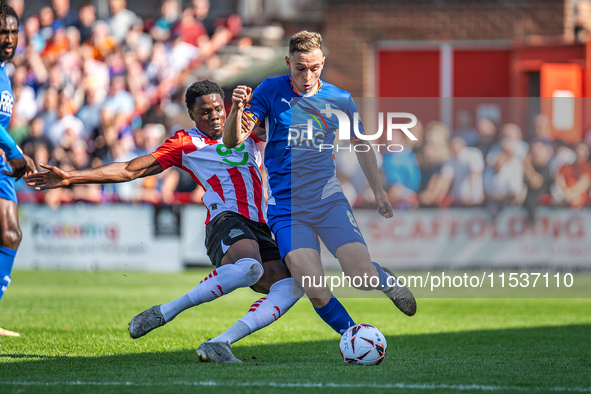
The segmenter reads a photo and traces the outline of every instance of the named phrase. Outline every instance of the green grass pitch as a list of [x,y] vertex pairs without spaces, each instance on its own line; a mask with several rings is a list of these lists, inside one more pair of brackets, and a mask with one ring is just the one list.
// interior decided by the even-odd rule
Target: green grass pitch
[[259,296],[248,289],[242,289],[220,299],[184,312],[167,325],[137,340],[129,339],[126,323],[135,315],[153,305],[166,302],[183,294],[201,280],[209,270],[201,269],[178,274],[14,271],[12,284],[0,304],[0,327],[21,332],[21,338],[0,337],[0,393],[175,392],[249,393],[272,392],[415,392],[445,393],[520,392],[591,392],[591,299],[420,299],[417,316],[405,317],[386,299],[341,299],[355,321],[376,325],[385,334],[388,344],[386,359],[379,367],[349,366],[343,363],[338,348],[339,337],[317,317],[307,299],[302,300],[276,323],[235,344],[232,351],[245,362],[240,365],[198,363],[194,350],[201,342],[218,334],[242,316]]

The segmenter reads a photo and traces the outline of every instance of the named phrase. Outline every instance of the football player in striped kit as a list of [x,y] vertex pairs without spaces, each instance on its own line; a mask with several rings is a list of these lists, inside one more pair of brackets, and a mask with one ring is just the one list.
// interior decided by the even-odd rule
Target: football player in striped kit
[[[14,183],[11,177],[19,179],[27,173],[35,172],[35,165],[32,159],[24,155],[7,130],[12,114],[14,98],[10,82],[6,70],[6,62],[13,59],[18,42],[19,19],[14,9],[6,4],[6,1],[2,0],[0,4],[0,148],[4,151],[4,155],[0,155],[0,291],[0,300],[11,281],[11,274],[14,261],[22,236],[18,220],[17,198]],[[9,336],[18,337],[19,333],[0,328],[0,336]]]
[[197,351],[199,360],[217,362],[242,362],[233,356],[230,347],[232,343],[272,323],[291,308],[303,293],[281,260],[277,246],[266,223],[266,204],[261,185],[261,154],[257,145],[261,141],[255,134],[234,149],[225,148],[221,140],[226,115],[223,102],[224,92],[216,83],[205,80],[191,84],[186,93],[186,102],[189,114],[197,127],[178,131],[154,152],[127,162],[111,163],[93,169],[67,172],[53,166],[41,165],[49,171],[34,174],[24,179],[37,190],[51,189],[74,184],[123,182],[159,173],[173,165],[185,170],[205,189],[203,200],[208,212],[206,222],[206,249],[215,269],[194,288],[181,297],[166,304],[154,306],[134,317],[129,324],[130,337],[136,339],[169,322],[184,310],[216,299],[241,287],[252,287],[255,291],[267,294],[252,305],[247,314],[223,334],[200,345]]

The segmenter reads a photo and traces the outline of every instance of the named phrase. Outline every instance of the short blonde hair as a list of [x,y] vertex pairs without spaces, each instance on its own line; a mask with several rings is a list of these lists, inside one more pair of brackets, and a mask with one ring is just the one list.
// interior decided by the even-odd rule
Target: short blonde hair
[[290,39],[289,44],[289,54],[291,55],[298,52],[306,53],[318,49],[322,50],[322,38],[320,34],[315,32],[310,32],[305,30],[294,34]]

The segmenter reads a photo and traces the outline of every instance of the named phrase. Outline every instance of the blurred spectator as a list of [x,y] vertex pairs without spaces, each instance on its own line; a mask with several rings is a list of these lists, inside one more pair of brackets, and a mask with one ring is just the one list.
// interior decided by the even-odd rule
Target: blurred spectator
[[421,206],[435,206],[440,204],[443,200],[448,189],[444,189],[441,177],[441,171],[443,164],[440,156],[437,151],[437,147],[432,143],[425,144],[422,152],[423,156],[423,164],[421,167],[421,184],[419,188],[419,192],[418,199]]
[[15,112],[11,115],[11,119],[7,131],[13,138],[18,145],[20,145],[24,139],[28,137],[29,133],[29,129],[27,121],[19,117],[19,115]]
[[126,35],[132,27],[138,23],[139,17],[131,10],[127,9],[127,5],[125,0],[109,0],[109,4],[111,16],[108,21],[108,25],[112,36],[115,39],[117,43],[122,43]]
[[40,32],[41,36],[47,41],[51,40],[54,33],[54,13],[51,7],[47,6],[41,8],[39,12]]
[[[45,126],[43,118],[41,116],[37,116],[30,121],[29,135],[22,143],[23,152],[33,158],[35,154],[35,149],[37,145],[42,144],[46,147],[48,155],[51,155],[53,148],[53,144],[49,138],[44,134],[44,130]],[[40,162],[46,164],[49,162],[49,157],[44,161]],[[38,165],[39,161],[35,161]]]
[[45,132],[48,133],[48,128],[58,117],[59,91],[54,87],[49,87],[45,92],[43,97],[42,114],[41,116],[44,122],[45,126]]
[[110,82],[110,78],[108,66],[105,63],[94,58],[94,49],[88,45],[84,45],[81,47],[81,51],[83,62],[83,83],[86,88],[95,90],[99,100],[102,100],[109,90]]
[[93,168],[100,164],[104,164],[105,161],[109,162],[112,161],[111,152],[112,149],[119,137],[117,129],[115,127],[115,115],[108,106],[101,109],[100,115],[101,121],[98,128],[94,131],[92,135],[93,146],[88,148],[93,157]]
[[153,46],[153,41],[150,35],[143,32],[143,23],[136,23],[128,33],[125,40],[125,48],[133,53],[142,64],[145,64],[150,58]]
[[37,53],[39,53],[44,50],[46,43],[46,39],[41,34],[40,29],[40,25],[39,16],[35,15],[28,18],[25,23],[25,38],[28,45]]
[[[109,26],[106,22],[102,21],[97,21],[94,26],[92,35],[90,41],[94,51],[93,55],[95,59],[100,61],[104,61],[111,52],[116,48],[117,44],[116,40],[110,33]],[[114,1],[123,1],[121,0],[111,0]]]
[[574,163],[569,165],[565,165],[560,168],[556,177],[556,182],[557,190],[555,190],[554,196],[558,201],[575,208],[579,208],[588,201],[588,194],[591,183],[591,166],[589,162],[589,147],[583,143],[578,143],[575,148],[576,159]]
[[487,155],[487,166],[484,172],[483,179],[483,185],[486,198],[490,200],[493,211],[493,217],[496,213],[498,208],[504,205],[518,203],[518,198],[523,189],[523,160],[516,156],[516,150],[519,141],[509,138],[505,138],[499,143],[500,149],[494,156],[494,161],[489,164]]
[[193,45],[186,42],[181,39],[176,39],[174,42],[173,47],[170,53],[170,64],[173,68],[175,70],[176,74],[180,74],[190,67],[191,62],[196,59],[199,55],[199,51],[196,46]]
[[208,44],[209,38],[207,31],[201,22],[196,19],[192,8],[187,8],[182,13],[181,20],[173,29],[173,34],[175,35],[185,42],[201,48]]
[[449,139],[450,137],[449,130],[445,124],[441,122],[430,122],[426,125],[425,144],[431,145],[433,149],[434,159],[437,162],[442,163],[446,161],[449,155]]
[[177,23],[179,16],[178,2],[175,0],[163,0],[160,9],[160,16],[159,16],[150,30],[151,35],[155,41],[168,41],[171,37],[173,26]]
[[521,130],[519,126],[513,123],[507,123],[502,126],[501,133],[501,142],[494,144],[486,156],[486,164],[490,167],[494,167],[497,160],[497,155],[504,149],[502,146],[504,140],[510,140],[515,142],[512,144],[513,155],[522,163],[529,150],[529,145],[523,140]]
[[534,141],[538,140],[548,144],[552,144],[552,139],[549,119],[546,115],[542,114],[538,114],[534,119],[534,138],[531,140]]
[[[82,170],[91,168],[90,163],[90,158],[87,152],[87,144],[81,140],[77,140],[73,142],[68,155],[68,161],[75,170]],[[73,185],[72,190],[72,197],[73,201],[80,201],[94,203],[100,203],[102,200],[100,185],[96,184],[88,184],[86,185]]]
[[24,11],[25,5],[25,4],[24,0],[8,0],[8,5],[12,7],[15,11],[19,18],[20,19],[21,19]]
[[60,56],[68,49],[68,40],[66,35],[66,31],[65,27],[61,21],[58,23],[54,24],[55,28],[52,37],[48,41],[44,49],[40,54],[42,59],[48,64],[55,64]]
[[66,30],[67,44],[67,50],[58,59],[58,69],[60,69],[65,78],[65,84],[71,86],[72,88],[78,86],[82,77],[82,68],[83,60],[80,54],[80,36],[79,32],[76,28],[71,26]]
[[27,122],[31,120],[36,115],[38,109],[34,89],[27,85],[26,86],[27,68],[22,65],[17,67],[14,72],[12,85],[14,97],[14,103],[13,115],[16,114],[21,119]]
[[419,119],[416,125],[408,130],[418,139],[416,141],[408,139],[407,142],[408,146],[412,149],[416,156],[418,164],[421,169],[423,168],[423,151],[425,144],[425,133],[424,129],[423,124]]
[[496,126],[491,120],[486,118],[478,119],[477,130],[479,134],[479,138],[478,142],[476,146],[482,153],[485,158],[490,149],[496,141]]
[[552,175],[555,179],[561,167],[565,165],[570,165],[575,163],[576,158],[576,154],[564,141],[560,140],[554,141],[555,153],[550,162],[550,171]]
[[[411,149],[405,148],[398,152],[383,152],[383,159],[382,168],[386,179],[389,199],[395,208],[408,208],[416,206],[418,203],[416,193],[418,192],[421,181],[421,174],[415,154]],[[405,145],[405,137],[401,130],[394,130],[390,144],[399,144],[401,147]]]
[[454,137],[451,142],[450,148],[451,155],[449,159],[443,166],[441,171],[442,187],[446,194],[449,189],[453,205],[464,205],[469,206],[482,204],[484,197],[482,176],[484,168],[484,159],[482,153],[476,148],[466,146],[464,139],[460,137]]
[[591,29],[591,2],[587,0],[579,0],[576,4],[576,11],[575,32],[576,40],[580,43],[585,43],[587,39],[589,32]]
[[97,20],[96,15],[96,11],[95,6],[88,2],[85,2],[80,5],[78,15],[79,15],[77,24],[76,25],[80,33],[81,43],[87,42],[91,37],[93,33],[94,26]]
[[473,121],[473,116],[471,112],[467,110],[463,109],[456,112],[456,129],[454,132],[454,136],[457,136],[463,139],[468,147],[474,147],[478,145],[479,139],[479,132],[474,128]]
[[68,148],[71,144],[71,140],[76,139],[81,135],[84,129],[84,126],[81,120],[72,115],[68,107],[68,104],[64,102],[60,102],[58,106],[58,118],[48,126],[46,135],[51,140],[53,145],[56,146],[61,145],[65,143]]
[[134,101],[132,96],[126,89],[127,86],[125,76],[121,75],[113,77],[112,81],[110,91],[108,96],[102,104],[103,107],[109,107],[115,114],[120,113],[124,114],[126,116],[131,116],[134,110]]
[[81,135],[85,140],[89,139],[93,130],[99,127],[100,123],[100,113],[101,103],[98,99],[97,94],[95,89],[86,89],[84,103],[75,115],[82,121],[84,128]]
[[206,30],[209,37],[213,36],[215,31],[215,22],[213,18],[209,15],[210,7],[210,0],[192,0],[192,7],[196,20],[200,22]]
[[[429,122],[426,126],[426,130],[424,138],[424,144],[415,146],[418,150],[417,157],[421,170],[421,174],[418,199],[422,206],[429,206],[438,205],[443,199],[447,190],[443,190],[441,182],[440,172],[443,164],[448,158],[449,154],[448,139],[449,141],[449,131],[446,125],[441,122]],[[413,141],[413,143],[420,142],[420,138],[418,141]],[[422,131],[421,127],[418,131]]]
[[551,187],[553,180],[549,164],[553,154],[553,150],[552,146],[542,141],[535,141],[531,144],[530,151],[524,160],[524,182],[527,187],[527,193],[524,204],[531,222],[535,220],[535,209],[540,204],[549,204],[551,201]]
[[70,8],[70,0],[52,0],[53,11],[54,11],[57,20],[61,21],[66,27],[75,26],[78,21],[78,16],[76,12]]

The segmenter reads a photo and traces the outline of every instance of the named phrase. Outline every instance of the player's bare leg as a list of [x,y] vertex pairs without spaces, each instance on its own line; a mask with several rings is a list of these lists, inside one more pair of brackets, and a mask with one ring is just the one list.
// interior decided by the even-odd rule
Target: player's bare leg
[[313,248],[299,248],[289,252],[285,257],[286,263],[292,275],[303,289],[305,293],[309,298],[312,304],[316,309],[324,306],[331,300],[331,292],[324,282],[325,276],[322,266],[319,252]]
[[[22,238],[22,234],[19,226],[17,205],[15,202],[5,199],[0,199],[0,299],[1,299],[11,280],[11,274],[14,258],[18,247]],[[0,328],[0,336],[11,336],[16,337],[20,336],[18,333]]]
[[313,248],[299,248],[289,252],[285,258],[291,273],[303,288],[313,305],[316,313],[334,330],[338,333],[341,334],[356,323],[354,322],[344,307],[337,298],[333,297],[328,287],[326,286],[324,273],[321,264],[319,251]]
[[[385,295],[392,300],[396,307],[408,316],[413,316],[416,312],[416,301],[414,296],[410,290],[405,286],[398,286],[395,275],[387,268],[380,267],[376,264],[372,263],[367,246],[359,242],[354,242],[343,245],[336,250],[336,256],[340,263],[345,275],[352,277],[356,276],[361,278],[368,277],[367,283],[363,283],[359,289],[366,290],[376,289],[375,284],[385,281],[387,285],[381,283]],[[387,275],[392,277],[387,282],[384,275],[378,271],[378,266]],[[370,278],[374,278],[374,286],[371,286]]]

